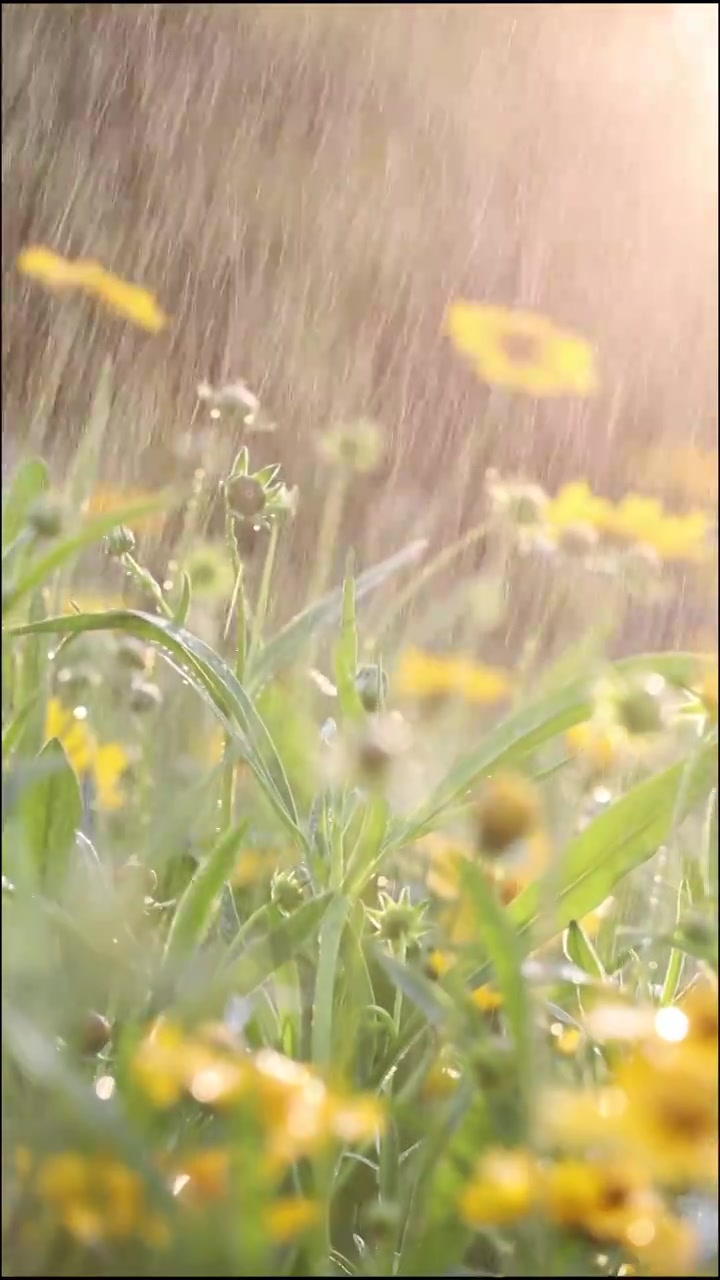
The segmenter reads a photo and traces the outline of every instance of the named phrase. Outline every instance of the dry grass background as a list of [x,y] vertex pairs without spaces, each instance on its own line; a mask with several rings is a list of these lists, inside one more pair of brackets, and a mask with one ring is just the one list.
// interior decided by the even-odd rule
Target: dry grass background
[[[313,432],[346,416],[373,415],[388,432],[387,459],[380,475],[358,487],[347,530],[370,557],[421,530],[445,541],[476,517],[487,463],[554,482],[582,473],[614,492],[642,481],[627,471],[630,449],[668,436],[714,443],[717,429],[717,146],[712,103],[697,66],[698,49],[679,40],[671,5],[304,5],[9,4],[3,6],[3,433],[6,443],[43,439],[60,461],[80,431],[105,355],[114,367],[113,427],[104,476],[116,484],[167,478],[167,441],[194,418],[196,382],[246,378],[281,426],[276,436],[258,445],[259,457],[278,456],[305,488],[305,513],[290,554],[294,573],[306,558],[315,522]],[[438,334],[444,306],[458,294],[540,309],[594,339],[601,353],[604,391],[591,403],[493,402]],[[14,255],[28,241],[100,258],[116,272],[154,288],[174,318],[170,334],[151,340],[77,302],[51,299],[12,274]]]

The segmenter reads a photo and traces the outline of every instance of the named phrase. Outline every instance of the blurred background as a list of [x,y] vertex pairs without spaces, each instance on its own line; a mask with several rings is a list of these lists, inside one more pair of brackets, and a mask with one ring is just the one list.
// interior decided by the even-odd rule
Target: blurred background
[[[420,533],[442,545],[480,517],[487,466],[555,485],[580,475],[615,497],[630,489],[658,492],[675,507],[716,504],[718,287],[717,182],[717,5],[622,4],[12,5],[3,5],[3,166],[2,255],[3,442],[9,453],[43,446],[59,468],[83,428],[105,359],[112,367],[111,427],[102,478],[115,486],[165,483],[197,465],[197,456],[178,444],[191,431],[203,445],[203,465],[220,474],[238,444],[234,427],[210,428],[195,388],[244,379],[278,427],[250,443],[255,464],[278,459],[302,494],[298,528],[286,555],[288,583],[311,555],[323,482],[313,443],[318,430],[364,415],[383,424],[386,445],[381,469],[358,482],[348,507],[342,544],[352,540],[367,563]],[[478,382],[440,334],[445,306],[458,296],[540,311],[591,340],[599,351],[602,388],[595,399],[538,402],[526,396],[500,397]],[[167,333],[151,338],[78,299],[54,298],[20,278],[12,267],[19,249],[30,242],[99,259],[111,269],[154,290],[174,320]],[[645,621],[655,646],[709,623],[715,611],[706,580],[699,595]],[[669,450],[683,450],[683,480]]]

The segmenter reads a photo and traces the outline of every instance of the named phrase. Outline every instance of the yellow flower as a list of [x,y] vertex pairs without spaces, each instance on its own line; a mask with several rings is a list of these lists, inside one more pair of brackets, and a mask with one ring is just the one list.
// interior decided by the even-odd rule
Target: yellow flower
[[266,1230],[275,1243],[283,1244],[294,1239],[320,1220],[320,1206],[315,1202],[302,1197],[281,1197],[268,1207],[264,1215]]
[[46,711],[45,734],[46,740],[55,738],[61,743],[70,764],[79,778],[90,777],[94,785],[98,806],[105,810],[115,810],[123,805],[125,798],[120,782],[127,769],[128,759],[124,749],[117,743],[99,744],[86,721],[77,719],[73,713],[67,710],[57,698],[50,698]]
[[[655,1216],[641,1216],[627,1227],[626,1242],[632,1250],[646,1275],[663,1277],[685,1277],[698,1275],[699,1253],[697,1237],[689,1224],[665,1211]],[[621,1272],[626,1275],[635,1274],[630,1267]]]
[[416,698],[438,698],[455,695],[480,705],[491,705],[507,697],[511,689],[510,677],[505,671],[480,664],[468,659],[431,654],[415,649],[409,649],[401,657],[392,687],[401,696]]
[[532,783],[520,774],[496,774],[484,784],[475,808],[475,818],[479,850],[487,855],[496,856],[517,842],[530,836],[539,830],[542,818],[542,809],[539,793]]
[[500,1225],[514,1221],[526,1215],[533,1206],[538,1192],[538,1176],[536,1167],[528,1152],[497,1149],[487,1151],[478,1163],[473,1177],[462,1192],[459,1208],[462,1218],[471,1226]]
[[203,1104],[216,1106],[235,1102],[249,1088],[250,1072],[249,1061],[216,1048],[199,1037],[186,1036],[178,1026],[160,1018],[138,1046],[132,1061],[132,1073],[139,1086],[153,1104],[162,1109],[173,1106],[187,1093]]
[[559,535],[565,530],[582,526],[623,544],[644,546],[651,549],[662,561],[700,561],[707,558],[710,548],[711,523],[708,514],[701,510],[680,514],[668,513],[656,498],[629,493],[618,504],[593,493],[586,481],[574,481],[562,487],[556,496],[546,503],[543,514],[545,524],[550,535]]
[[377,1137],[383,1126],[383,1112],[377,1098],[367,1095],[346,1097],[330,1091],[322,1080],[308,1068],[268,1049],[263,1049],[254,1056],[254,1086],[257,1107],[268,1136],[268,1157],[272,1166],[289,1164],[303,1156],[318,1150],[333,1140],[350,1143],[369,1141]]
[[422,1089],[422,1097],[428,1101],[437,1101],[446,1099],[454,1094],[461,1080],[461,1073],[451,1048],[444,1047],[430,1066],[423,1082]]
[[[155,497],[155,491],[136,488],[117,488],[103,485],[93,492],[84,505],[84,513],[91,517],[109,514],[135,503],[139,504]],[[167,513],[163,511],[155,511],[132,520],[131,527],[134,532],[147,531],[156,531],[162,529],[167,519]]]
[[22,251],[17,260],[18,271],[54,290],[77,289],[101,300],[114,312],[149,332],[157,333],[167,326],[168,319],[159,306],[154,295],[143,287],[129,283],[106,269],[97,261],[82,259],[71,261],[43,247],[33,246]]
[[647,1172],[626,1161],[587,1161],[572,1159],[558,1161],[546,1171],[542,1181],[543,1207],[551,1219],[563,1226],[582,1230],[596,1240],[626,1243],[628,1230],[641,1218],[656,1217],[659,1201],[649,1185]]
[[587,768],[593,776],[600,777],[605,775],[613,769],[622,767],[631,755],[630,735],[620,724],[602,724],[591,720],[572,726],[565,734],[566,743],[572,755],[578,758]]
[[173,1189],[176,1195],[181,1196],[184,1202],[193,1204],[222,1199],[228,1194],[231,1163],[229,1152],[221,1148],[205,1148],[184,1157],[178,1164],[173,1179]]
[[596,530],[603,525],[611,509],[609,502],[593,493],[586,481],[572,481],[560,488],[556,496],[547,501],[544,511],[544,520],[550,531],[558,531],[579,526],[586,526]]
[[502,1007],[503,1002],[502,995],[497,991],[487,984],[483,984],[472,991],[470,996],[471,1002],[477,1009],[484,1013],[489,1013],[497,1010]]
[[708,1064],[699,1062],[680,1045],[663,1047],[660,1053],[637,1052],[615,1072],[616,1085],[624,1092],[627,1101],[621,1120],[621,1139],[647,1161],[658,1182],[671,1186],[716,1181],[718,1173],[718,1093],[717,1060]]
[[487,383],[525,392],[536,397],[571,395],[588,396],[597,390],[598,383],[594,352],[589,343],[573,333],[559,329],[546,317],[530,312],[474,303],[461,300],[450,305],[446,318],[445,329],[457,350],[471,361],[478,376]]
[[144,1236],[148,1227],[152,1228],[154,1219],[145,1213],[142,1181],[136,1173],[112,1158],[98,1155],[90,1156],[69,1152],[46,1158],[39,1168],[36,1186],[38,1196],[53,1208],[66,1230],[79,1242],[86,1245],[94,1245],[102,1241],[126,1238],[137,1233]]
[[609,508],[596,526],[604,533],[627,543],[639,544],[652,548],[661,559],[668,561],[700,561],[707,558],[710,548],[711,521],[705,511],[696,511],[681,515],[667,513],[658,500],[635,494],[627,494],[617,506]]
[[640,453],[631,459],[630,473],[640,479],[643,487],[662,494],[669,494],[713,507],[718,505],[718,450],[704,450],[693,444],[677,445],[668,440]]

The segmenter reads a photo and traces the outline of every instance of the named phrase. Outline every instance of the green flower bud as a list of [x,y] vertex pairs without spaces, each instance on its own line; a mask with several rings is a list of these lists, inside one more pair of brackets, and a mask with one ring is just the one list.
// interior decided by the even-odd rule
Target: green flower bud
[[377,664],[369,664],[359,668],[356,675],[355,685],[364,709],[370,713],[376,712],[385,700],[388,690],[388,679],[386,674]]
[[139,714],[147,713],[160,707],[162,703],[162,693],[156,685],[142,680],[137,680],[132,683],[130,694],[130,706],[133,711]]
[[118,641],[116,650],[118,662],[123,666],[131,670],[143,672],[148,668],[151,652],[148,647],[134,637],[124,637]]
[[376,469],[379,462],[382,443],[382,434],[376,423],[363,419],[355,423],[342,425],[326,433],[321,439],[318,446],[321,457],[327,462],[360,473],[369,473]]
[[90,1012],[86,1017],[78,1030],[78,1036],[79,1046],[84,1054],[94,1056],[102,1052],[110,1041],[112,1032],[111,1025],[106,1018],[95,1012]]
[[244,519],[250,519],[257,516],[263,511],[266,501],[265,491],[261,483],[251,476],[238,476],[226,481],[226,489],[228,504],[233,513]]
[[283,915],[288,916],[298,909],[304,900],[305,894],[304,890],[305,878],[297,869],[276,871],[271,883],[271,901]]
[[111,531],[104,540],[106,553],[113,558],[118,558],[126,554],[131,554],[135,551],[136,541],[133,532],[127,526],[119,525]]
[[61,505],[51,498],[45,497],[39,499],[30,506],[27,515],[27,522],[30,527],[37,537],[48,539],[56,538],[62,532],[63,524],[63,510]]
[[661,696],[644,688],[636,688],[620,698],[617,705],[617,715],[619,723],[631,734],[640,736],[660,731],[664,726],[664,716]]

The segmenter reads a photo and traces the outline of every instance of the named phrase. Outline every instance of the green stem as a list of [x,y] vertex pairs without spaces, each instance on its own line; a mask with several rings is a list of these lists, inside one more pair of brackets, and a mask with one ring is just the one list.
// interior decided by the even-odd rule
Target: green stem
[[168,604],[159,585],[150,572],[138,563],[130,553],[125,553],[121,558],[121,563],[140,588],[149,594],[164,617],[173,620],[173,610]]
[[274,564],[280,529],[278,521],[274,520],[271,526],[270,537],[264,562],[258,596],[253,618],[251,637],[249,648],[248,661],[251,660],[261,642],[263,628],[267,614]]

